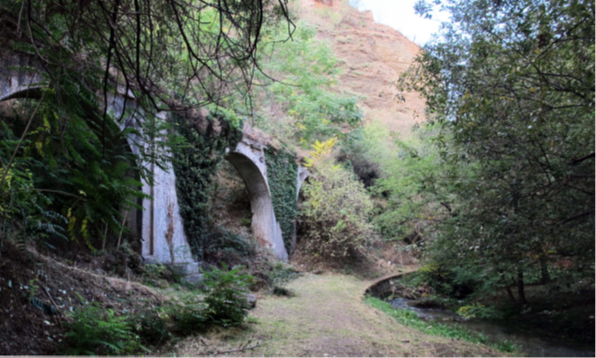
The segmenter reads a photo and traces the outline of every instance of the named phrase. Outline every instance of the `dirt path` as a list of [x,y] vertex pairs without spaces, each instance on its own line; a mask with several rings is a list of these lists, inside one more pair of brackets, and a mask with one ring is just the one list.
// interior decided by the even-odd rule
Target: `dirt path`
[[176,355],[191,356],[205,355],[216,350],[221,351],[234,349],[250,340],[254,342],[262,341],[261,345],[255,349],[229,353],[238,356],[441,356],[500,356],[501,354],[481,345],[476,345],[441,337],[428,336],[420,332],[398,324],[391,318],[362,302],[362,294],[372,281],[364,281],[344,275],[314,275],[308,274],[290,283],[288,287],[297,293],[293,298],[283,298],[268,296],[260,298],[257,309],[250,315],[258,322],[249,324],[248,328],[215,332],[200,336],[190,337],[178,343],[174,349]]

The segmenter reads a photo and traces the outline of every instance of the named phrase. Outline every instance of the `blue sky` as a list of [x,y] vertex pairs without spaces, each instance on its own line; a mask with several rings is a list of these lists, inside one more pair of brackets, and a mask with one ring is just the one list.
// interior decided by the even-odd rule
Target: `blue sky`
[[441,20],[445,21],[448,20],[448,15],[441,13],[433,13],[433,20],[425,19],[415,14],[414,5],[418,0],[350,0],[350,4],[361,11],[368,10],[372,10],[374,18],[376,22],[390,26],[397,30],[409,39],[421,46],[428,41],[433,33],[438,31]]

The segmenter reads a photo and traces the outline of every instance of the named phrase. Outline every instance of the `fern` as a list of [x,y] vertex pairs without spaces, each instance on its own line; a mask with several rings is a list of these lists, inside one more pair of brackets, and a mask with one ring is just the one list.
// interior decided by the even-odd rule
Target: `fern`
[[118,355],[138,353],[141,350],[149,351],[139,343],[139,336],[135,334],[133,328],[125,316],[116,316],[112,309],[105,309],[94,303],[86,306],[75,311],[72,316],[73,320],[67,324],[68,331],[65,335],[67,341],[65,349],[65,353],[71,355],[88,355],[105,354]]

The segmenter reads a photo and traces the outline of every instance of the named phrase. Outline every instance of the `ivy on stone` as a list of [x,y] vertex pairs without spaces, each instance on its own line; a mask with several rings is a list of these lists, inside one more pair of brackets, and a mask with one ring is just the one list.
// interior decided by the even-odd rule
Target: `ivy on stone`
[[204,259],[205,249],[208,245],[212,230],[210,226],[209,203],[212,189],[213,177],[224,156],[226,148],[233,147],[240,141],[242,133],[237,120],[229,121],[225,111],[211,111],[207,118],[193,116],[192,112],[173,114],[173,119],[180,135],[184,136],[187,142],[187,147],[177,153],[174,163],[174,169],[176,176],[176,186],[183,226],[193,255],[200,261]]
[[291,253],[292,247],[292,241],[295,219],[298,213],[297,200],[297,186],[298,166],[295,161],[294,154],[282,148],[277,151],[267,148],[265,151],[267,170],[267,177],[271,194],[275,217],[280,224],[285,247],[288,253]]

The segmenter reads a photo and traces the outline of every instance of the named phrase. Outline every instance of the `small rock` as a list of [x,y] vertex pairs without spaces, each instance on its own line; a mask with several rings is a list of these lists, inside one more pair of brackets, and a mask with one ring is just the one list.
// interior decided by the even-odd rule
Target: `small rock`
[[105,272],[105,271],[100,268],[98,268],[95,270],[98,274],[103,275],[107,274]]
[[244,294],[247,304],[250,309],[252,309],[256,308],[257,298],[257,296],[253,294],[247,293],[248,294]]

